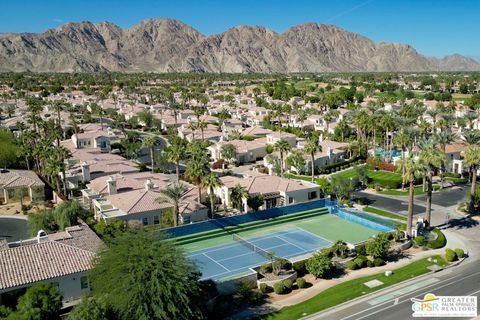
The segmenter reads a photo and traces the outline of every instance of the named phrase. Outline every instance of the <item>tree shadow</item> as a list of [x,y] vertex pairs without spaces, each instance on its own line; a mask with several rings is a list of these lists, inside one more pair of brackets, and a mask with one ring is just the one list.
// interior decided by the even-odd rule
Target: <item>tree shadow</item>
[[480,223],[476,220],[472,219],[471,216],[464,216],[466,217],[450,219],[448,222],[438,226],[436,227],[443,230],[446,229],[450,229],[450,228],[458,230],[463,229],[469,229],[478,226]]

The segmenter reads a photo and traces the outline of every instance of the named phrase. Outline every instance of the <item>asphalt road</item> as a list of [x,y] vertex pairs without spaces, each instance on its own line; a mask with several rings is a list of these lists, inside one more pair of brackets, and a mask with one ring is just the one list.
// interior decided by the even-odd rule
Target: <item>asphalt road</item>
[[[393,320],[416,319],[412,317],[412,305],[411,298],[422,299],[426,293],[432,293],[438,296],[467,296],[465,295],[477,296],[477,301],[480,294],[480,267],[477,262],[473,261],[472,262],[421,277],[371,295],[311,316],[305,319],[314,320],[359,320],[363,319],[374,320]],[[438,319],[448,319],[446,318],[435,318]]]
[[[457,186],[444,190],[432,193],[432,203],[444,207],[457,206],[459,202],[464,201],[466,195],[466,191],[469,190],[470,186],[467,185],[463,186]],[[415,198],[416,200],[424,202],[426,201],[426,196],[422,195]]]
[[6,239],[8,243],[24,239],[28,239],[29,235],[27,221],[26,219],[5,217],[0,217],[0,239]]
[[[388,197],[372,194],[364,192],[359,191],[354,193],[354,196],[358,198],[365,198],[370,200],[370,206],[375,207],[379,209],[395,213],[406,215],[408,208],[408,200],[406,196],[405,199],[390,198]],[[425,207],[417,204],[414,204],[413,210],[414,214],[420,214],[425,212]]]

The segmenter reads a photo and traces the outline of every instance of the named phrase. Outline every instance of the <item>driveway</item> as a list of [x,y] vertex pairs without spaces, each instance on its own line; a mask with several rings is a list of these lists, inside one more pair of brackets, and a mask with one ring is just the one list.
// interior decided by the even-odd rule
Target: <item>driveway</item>
[[14,217],[0,217],[0,239],[5,239],[9,242],[13,242],[30,238],[28,230],[28,226],[26,218]]
[[[354,193],[354,197],[359,198],[365,198],[369,200],[371,206],[383,210],[404,215],[408,214],[407,213],[408,207],[408,201],[407,197],[399,198],[392,198],[369,193],[360,191]],[[425,212],[425,207],[414,203],[413,211],[414,215],[421,214]]]

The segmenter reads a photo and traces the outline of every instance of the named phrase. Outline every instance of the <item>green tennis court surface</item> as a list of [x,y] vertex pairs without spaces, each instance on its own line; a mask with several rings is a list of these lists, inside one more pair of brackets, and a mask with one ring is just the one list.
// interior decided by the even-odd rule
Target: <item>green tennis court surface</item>
[[345,220],[329,213],[327,208],[318,208],[279,217],[273,219],[261,220],[229,227],[189,235],[176,238],[177,244],[181,246],[185,251],[190,252],[201,250],[234,242],[232,237],[232,233],[237,234],[244,238],[251,238],[281,232],[289,231],[293,229],[302,229],[331,242],[342,240],[352,244],[358,243],[368,239],[379,232],[356,223]]

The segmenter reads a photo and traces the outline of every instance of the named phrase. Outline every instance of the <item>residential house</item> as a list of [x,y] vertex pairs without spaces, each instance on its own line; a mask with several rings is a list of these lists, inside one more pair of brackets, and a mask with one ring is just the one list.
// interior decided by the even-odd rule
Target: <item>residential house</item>
[[90,288],[88,277],[88,272],[92,267],[96,255],[102,246],[102,242],[86,224],[82,223],[76,226],[68,227],[62,232],[48,234],[40,229],[36,238],[10,243],[0,241],[0,305],[14,305],[18,297],[24,293],[26,289],[37,283],[52,283],[57,285],[63,297],[64,308],[81,301],[82,296],[89,294]]
[[12,201],[18,201],[20,197],[26,198],[29,201],[45,200],[45,183],[37,176],[35,172],[26,170],[0,169],[0,204],[5,204]]
[[210,153],[213,160],[217,161],[221,159],[221,147],[226,144],[231,144],[235,146],[237,151],[236,162],[239,164],[243,164],[260,160],[267,155],[266,146],[267,138],[259,138],[251,141],[245,140],[233,140],[226,142],[220,142],[216,144],[209,146],[208,149]]
[[[95,179],[88,185],[86,190],[82,190],[82,196],[85,203],[90,203],[91,207],[93,208],[96,220],[116,218],[126,221],[137,221],[143,225],[159,225],[162,217],[169,208],[170,210],[174,207],[168,202],[159,202],[158,199],[162,196],[160,190],[165,188],[173,182],[170,176],[145,172],[132,174],[119,174]],[[180,223],[188,223],[201,221],[207,219],[208,215],[208,209],[203,205],[198,203],[198,189],[190,184],[182,183],[188,188],[179,205]]]
[[297,138],[294,134],[283,132],[273,132],[266,135],[267,139],[267,143],[273,145],[281,139],[283,139],[287,141],[291,148],[295,147],[297,142]]
[[[320,192],[319,186],[309,182],[292,180],[285,178],[257,173],[258,172],[249,172],[242,177],[232,176],[225,176],[220,178],[222,185],[215,189],[215,193],[221,200],[222,204],[229,207],[232,207],[231,193],[232,189],[238,184],[246,189],[249,195],[262,194],[265,203],[259,209],[268,209],[274,207],[280,207],[312,200],[319,198]],[[247,199],[242,199],[243,211],[248,211]]]

